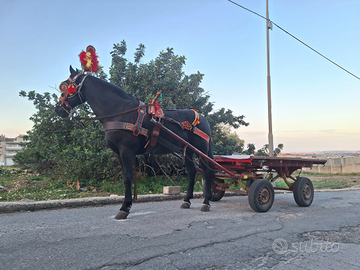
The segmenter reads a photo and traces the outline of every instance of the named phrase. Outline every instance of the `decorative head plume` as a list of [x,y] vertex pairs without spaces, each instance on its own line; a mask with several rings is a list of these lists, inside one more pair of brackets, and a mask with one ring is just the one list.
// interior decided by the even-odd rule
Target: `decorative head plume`
[[94,47],[90,45],[86,48],[86,51],[82,51],[79,55],[81,64],[84,71],[85,72],[91,72],[98,73],[100,70],[98,59],[98,56]]

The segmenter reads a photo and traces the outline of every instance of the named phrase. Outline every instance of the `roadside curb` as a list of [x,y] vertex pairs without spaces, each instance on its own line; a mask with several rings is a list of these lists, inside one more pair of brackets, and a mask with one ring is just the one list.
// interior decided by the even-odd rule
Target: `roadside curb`
[[[5,202],[0,202],[0,213],[7,213],[23,211],[32,211],[50,209],[73,208],[79,207],[94,206],[98,206],[112,204],[121,204],[124,200],[124,196],[111,196],[109,197],[93,197],[70,199],[57,200],[39,201],[27,201]],[[181,200],[185,197],[186,193],[182,193],[174,195],[167,195],[159,194],[137,195],[137,200],[133,203],[146,202],[166,201],[175,200]],[[346,188],[342,189],[329,189],[315,190],[315,192],[328,192],[345,191],[360,190],[360,188]],[[193,199],[204,197],[202,192],[194,192]],[[226,192],[224,196],[245,196],[243,195],[231,192]],[[279,194],[292,193],[291,191],[275,191],[275,194]]]
[[[57,200],[39,201],[27,201],[5,202],[0,202],[0,213],[7,213],[21,211],[32,211],[50,209],[70,208],[90,206],[98,206],[110,204],[121,204],[124,200],[124,196],[112,196],[108,197],[93,197],[70,199]],[[168,200],[181,200],[185,198],[186,193],[179,193],[181,194],[171,195],[156,194],[152,195],[137,195],[137,200],[133,203],[144,202],[166,201]],[[201,192],[194,192],[193,198],[201,198],[204,194]],[[234,196],[239,194],[234,193],[230,193],[226,192],[224,196]]]
[[360,190],[360,187],[354,187],[356,188],[349,187],[351,188],[334,189],[323,189],[315,190],[315,192],[330,192],[343,191],[347,191]]

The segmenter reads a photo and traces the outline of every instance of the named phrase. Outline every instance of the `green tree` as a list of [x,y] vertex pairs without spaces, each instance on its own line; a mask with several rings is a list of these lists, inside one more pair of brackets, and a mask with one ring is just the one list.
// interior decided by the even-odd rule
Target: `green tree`
[[54,109],[55,100],[57,99],[56,95],[52,95],[49,93],[40,94],[33,91],[26,93],[25,91],[21,91],[19,96],[26,97],[31,101],[32,101],[37,111],[30,119],[33,123],[33,129],[27,132],[27,136],[23,137],[26,141],[26,149],[16,154],[14,158],[15,161],[21,164],[33,164],[39,167],[36,169],[49,169],[56,165],[56,159],[58,155],[58,151],[55,149],[62,145],[66,145],[70,132],[73,128],[73,122],[63,121],[55,114]]
[[[65,179],[74,179],[79,180],[87,184],[94,183],[98,183],[106,179],[118,177],[120,168],[117,159],[110,149],[106,148],[103,131],[100,123],[97,121],[86,122],[85,130],[82,125],[68,119],[63,119],[57,116],[54,109],[58,96],[47,93],[41,94],[31,91],[29,92],[21,91],[20,96],[28,98],[34,104],[37,111],[30,119],[34,122],[32,130],[28,131],[26,137],[25,150],[17,153],[13,160],[20,164],[31,164],[36,170],[43,171],[47,171],[60,176]],[[79,112],[83,116],[88,115],[85,111],[80,109]]]
[[[257,151],[256,155],[259,156],[269,156],[269,151],[268,144],[265,144],[262,148]],[[278,145],[274,150],[274,156],[278,156],[283,148],[285,146],[282,144],[278,144]]]
[[247,145],[247,149],[242,152],[243,154],[248,155],[255,155],[255,144],[249,143]]
[[231,126],[227,124],[217,124],[215,128],[217,132],[213,132],[212,135],[213,142],[212,146],[215,154],[222,154],[226,155],[236,153],[243,153],[244,147],[244,141],[239,138],[239,137]]

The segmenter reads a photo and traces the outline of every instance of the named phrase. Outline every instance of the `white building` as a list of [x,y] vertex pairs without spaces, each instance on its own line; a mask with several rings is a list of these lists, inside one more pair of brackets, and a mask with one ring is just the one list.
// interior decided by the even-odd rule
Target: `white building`
[[25,135],[20,135],[15,138],[8,138],[4,136],[6,135],[0,135],[0,166],[6,165],[9,166],[14,165],[14,163],[12,159],[15,155],[15,154],[20,151],[24,149],[23,148],[20,144],[20,142],[23,142],[23,136]]

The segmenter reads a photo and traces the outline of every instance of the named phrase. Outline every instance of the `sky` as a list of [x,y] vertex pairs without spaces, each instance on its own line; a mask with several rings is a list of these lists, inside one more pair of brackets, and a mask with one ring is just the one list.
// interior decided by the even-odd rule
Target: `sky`
[[[19,95],[20,90],[29,91],[57,93],[56,89],[69,75],[69,65],[80,69],[78,54],[90,44],[96,48],[100,63],[108,75],[111,62],[111,52],[114,45],[125,39],[128,47],[126,57],[132,62],[135,50],[141,42],[146,48],[143,63],[147,63],[169,47],[174,49],[175,54],[186,57],[186,64],[183,70],[188,75],[199,72],[205,75],[200,86],[210,95],[216,109],[224,108],[232,110],[235,115],[244,115],[249,126],[239,128],[236,132],[246,143],[254,143],[258,149],[268,142],[267,60],[266,47],[266,20],[226,0],[184,0],[180,1],[158,0],[104,0],[100,1],[38,0],[0,0],[0,133],[11,138],[32,129],[32,123],[29,119],[35,112],[34,104]],[[274,25],[270,33],[270,43],[271,107],[274,144],[284,144],[283,152],[296,152],[346,150],[360,150],[360,80],[349,74],[317,54]],[[360,0],[269,0],[269,19],[282,28],[360,78]],[[266,13],[266,0],[233,0],[237,3],[265,17]]]

